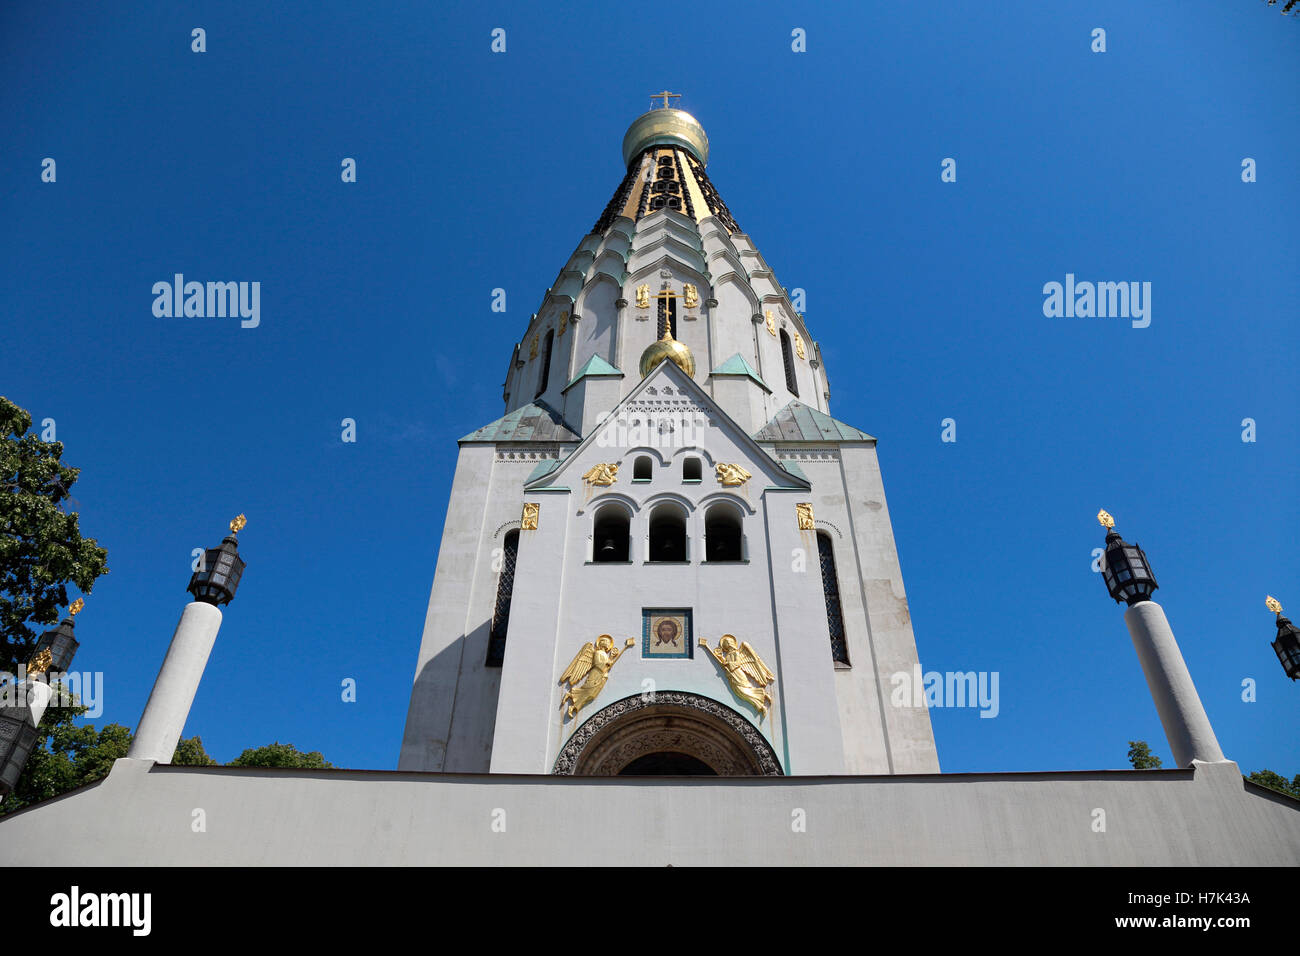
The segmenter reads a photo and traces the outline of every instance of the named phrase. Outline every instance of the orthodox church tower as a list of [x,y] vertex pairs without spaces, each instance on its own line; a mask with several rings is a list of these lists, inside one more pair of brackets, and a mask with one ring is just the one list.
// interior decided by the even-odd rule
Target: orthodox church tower
[[595,774],[888,774],[938,772],[937,755],[927,709],[890,703],[898,673],[913,681],[918,660],[873,437],[830,416],[827,370],[804,319],[710,181],[708,136],[693,116],[665,105],[636,118],[623,139],[624,177],[592,229],[564,265],[510,357],[504,386],[505,416],[462,437],[405,728],[399,770]]

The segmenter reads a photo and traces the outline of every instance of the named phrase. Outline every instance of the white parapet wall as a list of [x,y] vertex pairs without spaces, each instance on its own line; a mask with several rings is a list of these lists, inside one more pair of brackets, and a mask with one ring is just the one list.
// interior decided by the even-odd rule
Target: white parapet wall
[[9,865],[668,865],[1300,865],[1300,803],[1244,781],[1235,763],[1196,764],[1183,770],[835,777],[611,778],[364,771],[173,767],[122,759],[104,781],[0,819],[0,864]]

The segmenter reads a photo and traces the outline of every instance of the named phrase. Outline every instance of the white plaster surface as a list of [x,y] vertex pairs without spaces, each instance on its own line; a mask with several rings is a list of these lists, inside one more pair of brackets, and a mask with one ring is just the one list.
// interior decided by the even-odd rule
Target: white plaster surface
[[[1244,782],[1235,763],[1195,764],[1193,770],[839,777],[601,778],[167,767],[127,759],[118,761],[105,781],[0,819],[0,864],[7,865],[584,865],[1053,865],[1300,866],[1300,803]],[[207,832],[192,831],[193,809],[203,808]],[[1095,831],[1098,809],[1105,812],[1105,832]],[[802,810],[806,832],[792,826]]]

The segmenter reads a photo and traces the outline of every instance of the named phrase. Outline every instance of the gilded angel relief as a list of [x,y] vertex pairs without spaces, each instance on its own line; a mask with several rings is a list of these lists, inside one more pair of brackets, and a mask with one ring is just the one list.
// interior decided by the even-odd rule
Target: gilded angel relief
[[603,634],[594,643],[588,642],[579,650],[562,675],[558,683],[569,685],[560,703],[567,708],[567,717],[574,718],[578,712],[597,697],[605,685],[609,671],[626,650],[636,642],[629,637],[623,649],[616,648],[611,635]]
[[740,465],[732,463],[718,463],[715,467],[717,479],[722,486],[738,486],[750,479],[752,475]]
[[609,486],[615,483],[620,465],[616,463],[597,463],[583,475],[583,480],[592,485]]
[[776,675],[771,671],[747,641],[738,642],[734,635],[724,634],[720,640],[718,648],[711,648],[703,638],[698,643],[707,650],[723,668],[729,684],[736,695],[749,702],[758,711],[760,724],[774,701],[769,687],[776,679]]

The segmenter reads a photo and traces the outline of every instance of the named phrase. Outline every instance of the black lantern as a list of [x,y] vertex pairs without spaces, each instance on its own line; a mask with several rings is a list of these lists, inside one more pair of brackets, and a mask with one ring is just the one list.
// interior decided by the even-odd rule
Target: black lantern
[[231,534],[224,538],[220,547],[206,550],[199,568],[192,576],[187,589],[196,600],[216,605],[227,604],[233,599],[245,566],[243,559],[238,555],[236,534],[247,523],[241,514],[231,522]]
[[66,673],[80,644],[74,637],[74,621],[71,615],[64,619],[58,627],[44,632],[38,640],[32,659],[28,666],[28,672],[33,675],[39,671],[59,673]]
[[0,798],[11,794],[38,739],[38,716],[32,706],[31,689],[40,674],[59,673],[68,671],[79,644],[73,635],[74,617],[85,604],[79,597],[70,607],[68,615],[57,628],[46,631],[39,639],[27,668],[28,680],[21,684],[14,680],[0,688]]
[[1271,596],[1268,600],[1270,609],[1277,613],[1277,635],[1272,646],[1280,661],[1287,676],[1292,680],[1300,679],[1300,631],[1282,613],[1281,606]]
[[1106,548],[1102,562],[1102,572],[1106,586],[1111,596],[1118,602],[1124,602],[1130,606],[1149,599],[1158,586],[1146,557],[1139,545],[1126,543],[1113,526],[1113,519],[1103,511],[1098,517],[1109,530],[1106,536]]
[[[37,739],[37,728],[29,705],[8,703],[0,708],[0,799],[11,793],[21,775],[28,757]],[[6,689],[11,695],[16,688],[12,684]]]

